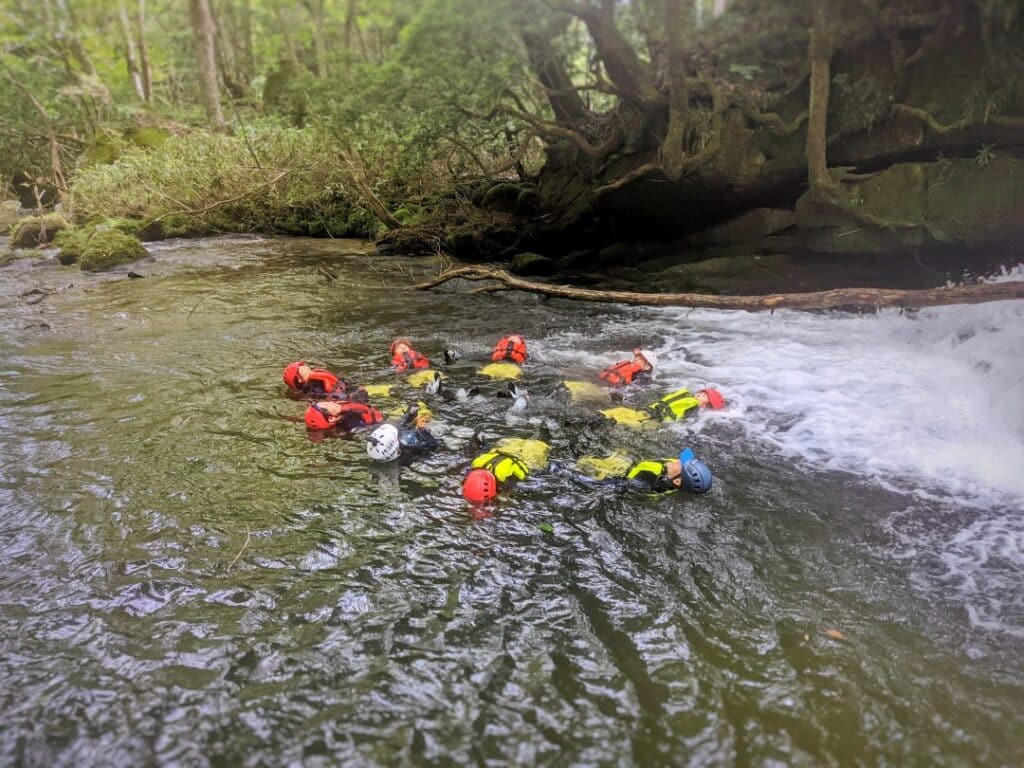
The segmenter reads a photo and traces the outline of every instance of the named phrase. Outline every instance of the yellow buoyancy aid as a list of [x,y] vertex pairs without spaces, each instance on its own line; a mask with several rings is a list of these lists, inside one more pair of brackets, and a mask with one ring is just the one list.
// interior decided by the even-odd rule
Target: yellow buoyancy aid
[[664,422],[676,421],[686,416],[695,408],[699,408],[700,404],[696,397],[691,394],[688,389],[682,388],[665,396],[658,401],[649,405],[647,409],[656,418]]
[[439,376],[443,379],[443,375],[438,371],[431,369],[413,371],[405,379],[411,387],[420,388],[425,386]]
[[577,467],[581,472],[598,480],[603,480],[610,477],[622,477],[626,475],[633,465],[633,459],[621,452],[614,452],[606,457],[588,456],[581,457],[577,462]]
[[609,393],[607,388],[601,385],[587,381],[568,380],[562,382],[565,387],[574,401],[587,400],[602,400],[607,401],[609,398]]
[[522,369],[514,363],[510,362],[496,362],[487,365],[480,369],[479,373],[493,379],[516,379],[522,376]]
[[531,470],[539,470],[547,467],[550,446],[543,441],[535,439],[519,438],[503,438],[496,443],[495,449],[500,452],[517,458],[525,464]]
[[373,397],[380,397],[387,398],[391,396],[392,385],[388,384],[369,384],[364,386],[368,396]]
[[646,410],[639,410],[626,407],[621,406],[602,410],[599,412],[607,418],[620,424],[628,426],[637,427],[652,420],[652,413]]
[[471,465],[473,469],[484,469],[491,472],[501,484],[513,478],[525,480],[529,473],[529,467],[518,458],[499,451],[490,451],[475,458]]

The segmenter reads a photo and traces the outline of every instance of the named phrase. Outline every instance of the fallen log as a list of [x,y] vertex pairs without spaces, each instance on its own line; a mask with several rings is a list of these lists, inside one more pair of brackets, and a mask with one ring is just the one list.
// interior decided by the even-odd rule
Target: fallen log
[[745,296],[690,293],[649,293],[613,290],[608,291],[527,281],[514,276],[505,270],[487,267],[470,266],[445,270],[429,280],[411,286],[419,290],[431,289],[454,279],[464,279],[472,281],[495,281],[496,285],[480,288],[474,292],[517,290],[579,301],[617,303],[637,305],[730,309],[752,311],[782,309],[821,310],[842,308],[873,309],[888,307],[908,308],[958,304],[970,304],[1024,298],[1024,281],[997,282],[925,289],[846,288],[812,292]]

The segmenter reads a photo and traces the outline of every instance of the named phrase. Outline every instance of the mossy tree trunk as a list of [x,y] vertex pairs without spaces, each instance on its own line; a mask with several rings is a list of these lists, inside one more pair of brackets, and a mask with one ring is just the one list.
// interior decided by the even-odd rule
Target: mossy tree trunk
[[118,0],[118,15],[122,29],[125,45],[125,57],[128,74],[139,100],[145,103],[147,99],[138,53],[126,5],[124,0]]
[[827,0],[810,0],[812,20],[808,52],[810,64],[810,87],[806,144],[806,153],[808,169],[808,182],[811,189],[816,191],[829,190],[833,185],[827,169],[827,118],[830,84],[830,71],[833,46],[827,18],[829,7]]
[[225,122],[221,104],[220,80],[216,57],[216,29],[213,15],[209,0],[190,0],[190,12],[196,48],[197,60],[200,77],[200,85],[205,109],[213,127],[217,130],[224,130]]

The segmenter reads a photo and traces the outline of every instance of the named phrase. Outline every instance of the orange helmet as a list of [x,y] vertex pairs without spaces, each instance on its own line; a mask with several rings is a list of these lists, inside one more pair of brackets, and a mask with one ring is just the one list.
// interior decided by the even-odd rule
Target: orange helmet
[[481,503],[497,497],[498,483],[494,474],[484,469],[475,469],[466,476],[463,485],[463,496],[472,503]]
[[335,425],[328,419],[327,415],[313,404],[310,404],[305,413],[305,424],[309,429],[318,430],[326,430],[331,428]]
[[399,337],[392,341],[389,347],[389,354],[393,356],[395,355],[395,347],[400,344],[404,344],[411,348],[413,347],[411,339],[404,337]]
[[707,396],[709,406],[716,411],[725,407],[725,399],[717,389],[706,388],[698,391],[699,393],[703,393]]
[[301,366],[306,364],[302,361],[296,361],[285,367],[282,377],[287,386],[293,389],[299,389],[298,375],[298,371]]

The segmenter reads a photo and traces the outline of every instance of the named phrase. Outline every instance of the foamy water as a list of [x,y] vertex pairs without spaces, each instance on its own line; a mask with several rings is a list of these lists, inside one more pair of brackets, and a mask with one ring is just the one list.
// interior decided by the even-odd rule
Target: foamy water
[[[900,489],[955,496],[967,504],[1024,503],[1024,302],[1009,301],[978,305],[931,308],[908,314],[893,310],[871,315],[778,311],[774,313],[671,310],[641,311],[635,321],[624,323],[620,318],[609,324],[609,334],[628,337],[631,327],[661,354],[659,385],[717,386],[731,402],[727,413],[707,415],[689,428],[704,429],[716,419],[730,419],[787,457],[822,468],[848,471]],[[571,345],[556,339],[553,357],[572,356]],[[1024,268],[1019,266],[1000,279],[1024,279]]]
[[[931,308],[915,312],[885,311],[869,315],[794,312],[756,313],[703,310],[628,310],[606,324],[606,338],[566,335],[553,339],[549,355],[568,364],[582,347],[607,362],[629,355],[628,345],[609,354],[606,339],[644,343],[660,353],[659,390],[677,386],[717,386],[731,403],[724,413],[707,413],[678,427],[683,431],[712,433],[725,419],[746,432],[751,442],[813,469],[843,471],[908,495],[907,509],[894,510],[886,526],[923,586],[940,578],[951,595],[957,595],[973,627],[1024,637],[1024,449],[1024,301],[1006,301],[978,305]],[[1019,266],[994,279],[1024,279],[1024,268]],[[940,577],[932,572],[934,560],[946,570]]]

